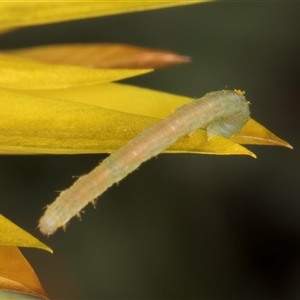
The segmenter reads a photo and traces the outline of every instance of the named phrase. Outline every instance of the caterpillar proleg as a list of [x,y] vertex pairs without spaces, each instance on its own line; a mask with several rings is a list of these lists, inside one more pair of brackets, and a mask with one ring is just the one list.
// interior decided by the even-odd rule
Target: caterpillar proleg
[[203,128],[207,130],[208,138],[217,135],[221,135],[228,138],[234,133],[239,132],[249,119],[250,113],[248,103],[242,93],[238,91],[223,90],[206,94],[204,97],[195,100],[177,109],[165,119],[159,122],[153,126],[143,131],[118,150],[114,152],[92,171],[88,174],[81,177],[68,189],[62,192],[52,204],[48,206],[44,214],[39,222],[39,228],[42,233],[46,235],[51,235],[61,226],[65,227],[67,223],[73,216],[78,215],[83,208],[90,202],[94,202],[96,198],[102,194],[105,190],[125,177],[134,170],[141,164],[152,157],[157,155],[162,152],[171,145],[179,138],[192,132],[199,128]]

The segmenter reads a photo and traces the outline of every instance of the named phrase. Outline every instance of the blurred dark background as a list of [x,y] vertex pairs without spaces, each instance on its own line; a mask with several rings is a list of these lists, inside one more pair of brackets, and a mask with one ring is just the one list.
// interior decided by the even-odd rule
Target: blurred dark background
[[86,208],[81,222],[77,219],[72,220],[66,232],[60,231],[48,239],[42,236],[36,228],[43,207],[54,200],[58,191],[67,188],[74,180],[71,176],[84,174],[96,166],[106,155],[80,155],[0,156],[0,185],[1,213],[49,245],[54,251],[53,255],[37,250],[22,250],[36,271],[44,287],[51,299],[300,299],[300,165],[299,161],[300,59],[300,2],[231,2],[201,4],[54,24],[17,30],[0,36],[0,49],[7,49],[39,45],[84,42],[115,42],[169,50],[193,57],[192,63],[166,69],[124,81],[125,83],[198,98],[208,92],[225,88],[246,90],[246,96],[251,102],[252,117],[294,146],[294,151],[277,147],[255,146],[248,147],[258,155],[258,160],[242,156],[162,155],[146,163],[118,185],[110,189],[99,199],[96,211],[91,205]]

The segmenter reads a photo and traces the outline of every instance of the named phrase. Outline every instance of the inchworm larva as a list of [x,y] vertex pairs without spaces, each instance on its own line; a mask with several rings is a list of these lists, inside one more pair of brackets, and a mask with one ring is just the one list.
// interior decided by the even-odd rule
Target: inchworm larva
[[48,206],[44,214],[39,222],[40,231],[44,234],[51,235],[61,226],[65,227],[67,222],[74,216],[79,214],[82,209],[90,202],[94,202],[96,198],[102,194],[105,190],[125,177],[145,161],[162,152],[171,145],[179,138],[192,132],[199,128],[205,128],[209,137],[219,134],[227,138],[234,133],[239,132],[249,119],[249,108],[248,103],[242,93],[238,91],[222,90],[223,91],[212,92],[179,108],[165,119],[159,122],[153,126],[143,131],[118,150],[114,152],[92,171],[88,174],[81,177],[68,189],[62,192],[52,204]]

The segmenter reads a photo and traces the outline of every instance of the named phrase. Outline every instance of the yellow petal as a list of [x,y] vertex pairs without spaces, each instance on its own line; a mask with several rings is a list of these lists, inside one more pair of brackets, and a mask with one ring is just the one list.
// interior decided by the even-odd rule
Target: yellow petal
[[[34,271],[17,247],[9,246],[0,246],[0,289],[3,290],[26,294],[34,296],[45,299],[49,299],[48,298],[41,285]],[[7,298],[11,295],[7,294],[0,294],[1,299],[16,299],[14,298]],[[23,296],[17,299],[26,299],[28,298]]]
[[191,98],[159,91],[129,85],[114,83],[104,83],[106,84],[85,86],[64,89],[46,90],[42,90],[20,91],[20,92],[35,96],[76,102],[127,113],[162,119],[173,112],[177,108],[191,101]]
[[71,0],[63,1],[57,0],[47,1],[39,0],[27,1],[12,0],[8,1],[0,1],[0,30],[8,28],[41,24],[78,19],[116,14],[162,8],[175,6],[192,4],[204,2],[209,2],[209,0],[174,0],[170,1],[150,0],[137,1],[125,0],[103,1],[75,1]]
[[164,153],[186,153],[203,154],[226,155],[248,155],[256,158],[255,154],[246,148],[221,136],[216,136],[211,139],[207,139],[207,135],[205,130],[198,130],[190,136],[189,135],[181,138],[174,144],[167,149]]
[[16,225],[6,218],[4,216],[0,215],[0,226],[1,230],[0,239],[0,245],[5,246],[29,247],[38,248],[52,252],[52,251],[49,247],[45,245],[28,233]]
[[0,87],[12,89],[50,89],[63,88],[75,86],[89,85],[99,83],[109,82],[142,74],[152,70],[147,69],[142,70],[110,69],[93,69],[73,66],[55,65],[42,64],[31,60],[11,55],[0,54]]
[[243,128],[241,132],[236,134],[231,137],[231,140],[237,143],[244,144],[267,145],[271,145],[282,146],[287,147],[292,149],[293,147],[288,143],[275,135],[266,128],[251,118]]
[[[122,99],[119,106],[135,107],[139,100],[143,100],[139,92],[143,91],[146,98],[139,103],[137,111],[142,111],[141,107],[145,107],[143,112],[147,111],[152,98],[154,106],[152,111],[162,115],[173,110],[179,104],[192,100],[188,98],[134,87],[126,86],[123,93],[122,85],[117,85],[118,89],[110,97],[103,95],[96,89],[97,93],[86,94],[87,89],[71,89],[55,91],[26,91],[29,95],[14,92],[7,90],[0,90],[0,104],[2,108],[0,112],[0,145],[1,153],[23,154],[28,153],[49,153],[53,154],[70,153],[108,153],[119,148],[143,130],[157,123],[160,119],[103,108],[92,104],[80,103],[80,99],[88,102],[88,98],[91,102],[104,97],[106,103],[117,98]],[[248,154],[254,156],[251,152],[241,146],[221,137],[207,140],[205,130],[201,130],[196,134],[182,138],[165,152],[186,152],[220,154]],[[74,90],[78,97],[73,102],[59,99],[66,99],[74,96]],[[41,95],[52,97],[47,99],[41,97]],[[175,105],[170,105],[173,97]],[[118,104],[114,102],[115,110]]]

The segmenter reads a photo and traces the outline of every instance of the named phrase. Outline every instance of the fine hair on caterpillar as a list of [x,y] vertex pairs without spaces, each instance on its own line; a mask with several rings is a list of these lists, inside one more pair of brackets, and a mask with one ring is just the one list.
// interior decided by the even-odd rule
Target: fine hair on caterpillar
[[157,155],[174,143],[181,137],[193,132],[197,129],[202,128],[207,130],[207,136],[212,137],[216,135],[220,135],[228,138],[233,134],[239,132],[250,118],[249,105],[242,92],[238,91],[224,90],[208,93],[204,96],[180,107],[164,119],[139,134],[125,145],[114,152],[92,171],[86,175],[82,176],[68,189],[60,193],[56,200],[48,206],[44,214],[39,221],[39,228],[42,233],[46,235],[51,235],[60,227],[65,227],[67,223],[73,216],[78,215],[83,208],[90,202],[94,203],[95,199],[102,194],[105,190],[125,177],[137,168],[141,164],[152,157]]

